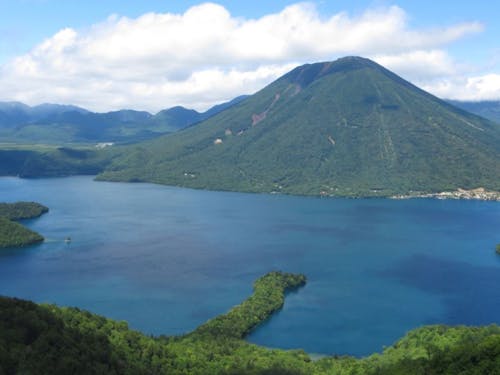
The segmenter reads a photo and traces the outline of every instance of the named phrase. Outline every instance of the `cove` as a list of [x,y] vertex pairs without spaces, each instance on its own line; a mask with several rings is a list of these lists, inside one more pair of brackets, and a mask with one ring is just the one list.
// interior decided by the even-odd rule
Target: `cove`
[[[500,323],[500,258],[494,253],[494,245],[500,241],[500,204],[495,202],[436,200],[332,199],[201,191],[155,185],[94,182],[91,177],[77,177],[28,180],[6,177],[0,178],[0,201],[34,200],[48,206],[50,213],[23,224],[47,237],[44,244],[23,249],[8,249],[0,252],[0,294],[82,308],[116,319],[128,321],[131,327],[147,333],[173,335],[188,332],[216,315],[223,313],[250,295],[252,282],[270,270],[307,274],[308,282],[304,288],[287,296],[283,309],[250,336],[250,341],[269,347],[300,348],[312,353],[366,355],[391,344],[408,330],[424,324],[478,324]],[[63,241],[68,235],[73,239],[69,245]]]

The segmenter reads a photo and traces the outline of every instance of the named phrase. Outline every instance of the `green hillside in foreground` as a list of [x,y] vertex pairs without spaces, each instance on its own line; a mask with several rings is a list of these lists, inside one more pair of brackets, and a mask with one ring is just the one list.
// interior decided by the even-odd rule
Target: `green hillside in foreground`
[[5,374],[160,374],[288,374],[464,374],[500,374],[500,327],[494,325],[486,327],[463,327],[429,326],[414,330],[382,353],[359,359],[346,356],[327,357],[314,361],[303,350],[288,350],[268,349],[246,342],[244,338],[257,324],[262,322],[283,305],[286,290],[300,288],[305,282],[305,276],[272,271],[255,282],[253,294],[245,301],[228,312],[209,321],[187,335],[174,337],[151,337],[129,329],[125,322],[118,322],[75,308],[63,308],[52,305],[39,305],[23,300],[0,297],[0,373]]
[[43,241],[44,239],[41,235],[11,220],[20,220],[38,217],[47,212],[48,212],[48,208],[36,202],[17,202],[13,203],[0,203],[0,248],[28,246]]
[[247,99],[200,124],[174,134],[128,147],[124,153],[107,166],[100,179],[120,181],[143,181],[196,188],[253,192],[280,192],[292,194],[344,196],[386,196],[414,191],[433,192],[480,187],[500,191],[500,128],[496,124],[457,108],[423,91],[370,60],[358,57],[346,57],[333,62],[311,64],[298,67]]

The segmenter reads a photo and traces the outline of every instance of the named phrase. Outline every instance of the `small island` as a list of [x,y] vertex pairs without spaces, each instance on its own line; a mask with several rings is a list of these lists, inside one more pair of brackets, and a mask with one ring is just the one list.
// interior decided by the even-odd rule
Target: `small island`
[[21,247],[43,242],[44,237],[16,222],[17,220],[21,220],[39,217],[44,213],[48,212],[48,208],[36,202],[17,202],[15,203],[0,203],[0,248],[17,247]]

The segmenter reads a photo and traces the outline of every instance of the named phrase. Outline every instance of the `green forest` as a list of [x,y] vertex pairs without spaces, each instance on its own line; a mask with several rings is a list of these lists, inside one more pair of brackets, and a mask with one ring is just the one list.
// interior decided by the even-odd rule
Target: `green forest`
[[249,332],[283,306],[286,292],[299,288],[307,282],[304,276],[272,271],[255,282],[253,295],[225,314],[210,320],[192,332],[182,336],[166,337],[151,337],[129,329],[126,323],[112,320],[75,308],[60,307],[4,297],[0,297],[0,374],[228,374],[447,374],[500,374],[500,327],[493,325],[485,327],[465,327],[429,326],[413,330],[382,353],[363,358],[335,356],[314,360],[302,350],[289,350],[269,349],[248,343],[244,339]]
[[35,218],[40,216],[43,214],[48,212],[48,208],[38,203],[34,202],[16,202],[14,203],[0,203],[0,217],[4,217],[11,220],[19,220]]
[[14,247],[18,247],[25,246],[43,241],[44,239],[41,235],[27,228],[20,224],[7,219],[3,217],[0,217],[0,248]]
[[33,231],[14,221],[39,217],[44,213],[48,212],[48,208],[36,202],[17,202],[15,203],[0,203],[0,248],[15,247],[21,247],[41,242],[45,239],[41,235]]
[[240,103],[198,125],[146,142],[130,145],[124,152],[113,157],[97,179],[115,181],[140,181],[202,189],[248,192],[270,192],[303,195],[356,197],[389,196],[414,192],[437,192],[481,187],[500,192],[500,129],[498,125],[457,108],[425,92],[372,61],[357,57],[345,57],[332,62],[308,64],[296,68]]

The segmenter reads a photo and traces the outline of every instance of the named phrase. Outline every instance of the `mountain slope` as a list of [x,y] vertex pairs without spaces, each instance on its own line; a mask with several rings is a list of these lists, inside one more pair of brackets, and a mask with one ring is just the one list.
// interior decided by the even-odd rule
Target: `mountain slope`
[[7,127],[14,126],[20,122],[29,121],[31,117],[29,113],[30,107],[22,103],[18,102],[0,102],[0,123],[3,127]]
[[199,122],[201,118],[201,114],[195,110],[185,108],[181,106],[176,106],[171,108],[163,110],[157,113],[154,117],[153,121],[158,124],[167,123],[171,127],[176,130],[182,129],[192,124]]
[[175,131],[182,129],[207,119],[237,104],[247,98],[249,95],[241,95],[229,101],[213,106],[204,112],[200,112],[180,106],[176,106],[159,112],[153,117],[152,121],[157,124],[167,123],[172,130]]
[[448,102],[455,106],[467,111],[478,115],[495,122],[500,124],[500,101],[463,101],[449,100]]
[[32,107],[16,102],[0,102],[0,142],[17,143],[45,143],[49,144],[103,142],[124,142],[129,143],[154,138],[164,134],[174,132],[206,119],[228,108],[238,102],[243,97],[238,97],[229,102],[217,105],[204,112],[200,112],[178,106],[162,111],[154,115],[144,111],[124,110],[102,113],[94,113],[75,106],[50,104],[44,104]]
[[241,95],[227,102],[222,103],[214,106],[209,109],[201,114],[202,115],[200,120],[205,120],[239,103],[249,97],[251,95]]
[[31,107],[19,102],[0,102],[0,127],[6,127],[15,126],[26,123],[38,121],[47,117],[58,115],[68,112],[88,113],[88,111],[82,108],[76,106],[68,105],[49,104],[47,103]]
[[99,178],[113,180],[146,181],[200,188],[261,192],[279,191],[296,194],[352,196],[387,195],[416,191],[438,191],[481,186],[500,191],[500,131],[495,124],[452,106],[421,90],[372,61],[357,57],[346,57],[333,62],[304,65],[293,70],[251,97],[199,125],[169,136],[135,146],[113,162]]

